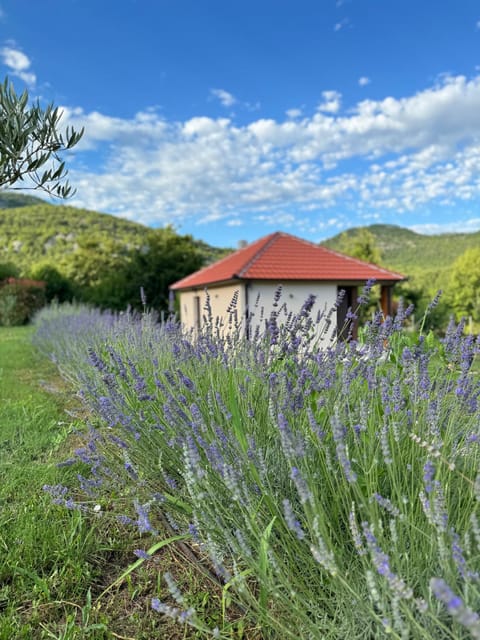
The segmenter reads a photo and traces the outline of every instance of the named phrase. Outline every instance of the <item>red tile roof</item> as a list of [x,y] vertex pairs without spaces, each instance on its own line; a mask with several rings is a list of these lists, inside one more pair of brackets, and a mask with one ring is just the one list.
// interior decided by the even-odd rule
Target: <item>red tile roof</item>
[[373,278],[380,282],[395,282],[404,280],[405,276],[348,256],[282,232],[275,232],[178,281],[170,287],[174,290],[196,288],[237,279],[256,280],[272,280],[278,282],[290,280],[310,281],[355,281],[362,283]]

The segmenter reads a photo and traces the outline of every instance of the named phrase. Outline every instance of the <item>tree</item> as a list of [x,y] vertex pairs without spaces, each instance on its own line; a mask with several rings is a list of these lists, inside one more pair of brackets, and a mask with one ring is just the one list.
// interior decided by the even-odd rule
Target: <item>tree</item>
[[340,251],[352,257],[356,258],[375,264],[379,264],[381,261],[381,252],[376,243],[375,236],[365,228],[361,228],[356,230],[353,234],[343,233],[340,238],[341,242],[340,247]]
[[[59,260],[57,265],[60,272],[70,283],[75,298],[103,307],[122,308],[114,304],[116,297],[116,276],[123,273],[130,259],[128,247],[114,239],[105,240],[94,234],[87,240],[82,240],[79,247],[74,251],[63,255]],[[122,288],[122,282],[118,282],[119,287]]]
[[480,321],[480,248],[476,247],[467,250],[457,258],[452,267],[448,291],[448,295],[451,306],[458,320],[463,316],[471,316],[475,322]]
[[30,105],[27,90],[18,96],[8,78],[0,86],[0,187],[12,187],[27,180],[33,187],[21,186],[25,188],[40,189],[52,195],[63,198],[73,195],[74,191],[65,179],[67,171],[61,157],[62,152],[75,146],[83,136],[83,129],[77,133],[73,128],[67,127],[63,135],[59,130],[62,112],[51,104],[43,110],[38,101]]
[[43,262],[34,266],[29,275],[32,279],[45,282],[45,296],[48,303],[54,300],[61,302],[71,301],[74,296],[74,288],[70,280],[58,271],[54,266],[47,262]]
[[140,287],[144,290],[148,306],[158,311],[167,311],[169,306],[169,286],[176,281],[197,270],[205,263],[205,254],[190,235],[178,235],[171,226],[164,229],[153,230],[148,234],[146,243],[141,248],[130,253],[130,260],[124,264],[124,268],[119,268],[113,273],[110,281],[103,280],[103,296],[106,301],[108,290],[116,298],[106,305],[116,308],[124,308],[128,305],[138,309],[142,309],[142,301],[140,295]]

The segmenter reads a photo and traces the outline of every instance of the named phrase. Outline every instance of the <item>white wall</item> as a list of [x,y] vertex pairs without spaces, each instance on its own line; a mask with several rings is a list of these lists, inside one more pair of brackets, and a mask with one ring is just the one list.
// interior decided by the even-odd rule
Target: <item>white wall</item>
[[[237,314],[238,321],[243,323],[248,297],[248,305],[251,322],[251,334],[258,325],[260,330],[264,330],[266,320],[274,309],[274,296],[279,284],[275,282],[252,281],[248,283],[243,282],[215,287],[209,287],[210,302],[213,318],[220,318],[224,328],[228,330],[229,324],[229,315],[227,311],[235,291],[238,291]],[[282,286],[282,294],[278,304],[277,311],[285,304],[286,310],[280,309],[279,321],[285,320],[289,313],[298,314],[311,293],[317,297],[311,312],[311,317],[315,319],[319,311],[326,313],[332,308],[337,298],[337,285],[333,283],[301,282],[284,282]],[[196,310],[197,306],[196,297],[199,297],[200,317],[205,314],[206,292],[202,289],[195,291],[184,291],[176,293],[180,298],[180,320],[188,328],[196,328]],[[322,343],[328,344],[333,336],[336,336],[336,316],[334,312],[329,330],[326,334],[322,323],[318,326],[317,335],[321,337]],[[259,301],[256,307],[257,296]]]
[[[289,313],[298,314],[308,297],[312,294],[316,296],[316,300],[311,312],[311,317],[315,320],[319,311],[326,313],[332,308],[337,298],[337,287],[336,283],[300,282],[286,282],[282,284],[282,293],[276,311],[285,303],[286,313],[282,308],[279,319],[286,318]],[[248,301],[250,314],[254,313],[252,324],[253,330],[260,322],[263,329],[265,319],[269,318],[271,313],[274,309],[274,294],[280,283],[255,281],[248,284]],[[322,336],[322,342],[329,342],[331,337],[336,335],[336,312],[332,316],[332,323],[328,332]],[[317,329],[317,335],[320,336],[325,326],[321,322]],[[258,308],[254,308],[258,295],[259,298]],[[261,318],[261,312],[263,308],[263,322]]]
[[[240,322],[245,312],[244,292],[245,286],[243,282],[239,282],[232,285],[227,285],[216,287],[209,287],[208,291],[210,298],[210,303],[213,319],[220,318],[224,326],[228,327],[229,317],[228,308],[236,291],[238,292],[238,301],[236,306],[238,321]],[[200,289],[195,291],[181,291],[177,293],[180,299],[180,319],[187,329],[196,328],[196,310],[197,304],[194,298],[199,297],[200,317],[202,318],[205,313],[206,293],[204,289]]]

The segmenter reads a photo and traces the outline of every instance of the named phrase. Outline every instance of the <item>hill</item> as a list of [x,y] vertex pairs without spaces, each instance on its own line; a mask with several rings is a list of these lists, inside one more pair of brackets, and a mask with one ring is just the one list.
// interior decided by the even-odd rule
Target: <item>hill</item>
[[19,207],[35,205],[40,205],[46,202],[40,198],[34,196],[28,195],[22,193],[18,193],[7,191],[0,191],[0,209],[14,208]]
[[28,270],[31,265],[44,260],[54,264],[67,254],[76,251],[79,247],[87,245],[94,239],[99,248],[111,246],[112,241],[126,249],[140,247],[148,232],[148,228],[139,224],[107,215],[63,205],[53,205],[44,203],[32,206],[24,206],[0,210],[0,262],[12,262],[23,271]]
[[[141,224],[107,214],[78,208],[62,204],[50,204],[38,198],[7,192],[0,192],[0,263],[11,262],[19,268],[22,274],[28,272],[32,265],[42,262],[48,262],[54,265],[62,262],[68,254],[72,254],[81,248],[94,246],[100,251],[124,250],[141,249],[151,229]],[[214,248],[200,241],[194,242],[204,255],[206,263],[223,254],[221,249]]]
[[445,288],[449,279],[450,269],[457,257],[464,253],[467,249],[480,246],[480,232],[470,233],[451,233],[432,235],[423,235],[401,227],[393,225],[374,224],[366,227],[359,227],[350,229],[323,242],[324,246],[341,251],[344,236],[352,237],[361,229],[366,229],[374,236],[376,244],[382,255],[381,265],[409,276],[412,282],[423,285],[430,292],[434,292],[440,288]]

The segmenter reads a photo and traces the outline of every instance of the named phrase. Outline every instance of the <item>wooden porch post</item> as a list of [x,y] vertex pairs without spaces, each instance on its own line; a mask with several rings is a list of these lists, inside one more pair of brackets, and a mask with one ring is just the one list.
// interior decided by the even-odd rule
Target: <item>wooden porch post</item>
[[381,288],[381,301],[380,301],[382,312],[385,318],[392,315],[392,285],[383,285],[382,283]]

